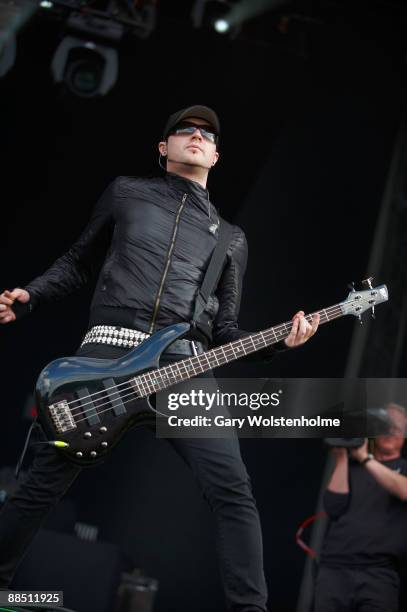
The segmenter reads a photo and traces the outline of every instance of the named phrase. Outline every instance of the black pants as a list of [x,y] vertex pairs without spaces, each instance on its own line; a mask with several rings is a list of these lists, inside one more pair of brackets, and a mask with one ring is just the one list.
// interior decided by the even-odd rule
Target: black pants
[[[266,612],[267,591],[263,571],[261,530],[258,513],[251,490],[249,478],[241,457],[238,439],[234,437],[222,439],[168,439],[170,443],[191,469],[203,494],[216,518],[218,556],[228,610],[235,612]],[[32,464],[19,488],[7,501],[0,514],[0,588],[7,588],[27,548],[50,510],[65,493],[81,471],[79,467],[69,463],[53,447],[40,446]],[[105,358],[115,358],[124,354],[124,349],[106,346],[88,345],[78,351],[77,355]],[[179,359],[183,356],[163,355],[160,366]]]
[[399,578],[397,572],[391,568],[374,566],[340,567],[332,567],[320,566],[318,573],[315,592],[315,612],[398,612]]

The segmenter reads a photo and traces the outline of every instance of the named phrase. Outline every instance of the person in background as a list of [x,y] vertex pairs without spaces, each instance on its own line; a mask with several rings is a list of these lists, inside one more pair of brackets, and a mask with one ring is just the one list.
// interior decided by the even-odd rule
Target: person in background
[[407,558],[407,460],[400,456],[407,433],[407,416],[405,408],[395,403],[391,403],[386,406],[390,424],[388,433],[374,437],[374,453],[369,453],[367,439],[361,447],[349,450],[342,448],[332,448],[336,463],[324,495],[324,504],[329,520],[320,558],[320,564],[316,582],[314,612],[397,612],[399,608],[399,576],[397,571],[398,563]]

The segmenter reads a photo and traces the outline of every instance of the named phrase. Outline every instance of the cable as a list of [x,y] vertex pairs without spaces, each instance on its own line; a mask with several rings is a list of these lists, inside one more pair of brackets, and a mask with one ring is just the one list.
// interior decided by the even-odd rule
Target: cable
[[312,515],[304,520],[298,529],[295,536],[296,542],[312,559],[315,559],[317,555],[317,552],[306,544],[302,539],[301,536],[305,528],[317,520],[318,520],[327,516],[327,513],[324,511],[319,512],[319,513]]
[[25,442],[24,447],[21,454],[15,469],[15,478],[18,479],[19,475],[25,456],[30,440],[33,428],[37,421],[36,417],[31,424]]

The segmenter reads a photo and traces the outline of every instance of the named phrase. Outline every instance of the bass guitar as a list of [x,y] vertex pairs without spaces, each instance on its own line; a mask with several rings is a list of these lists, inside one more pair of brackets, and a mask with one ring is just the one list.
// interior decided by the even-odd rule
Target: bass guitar
[[[149,398],[154,394],[197,375],[279,342],[288,336],[293,323],[289,321],[262,331],[250,334],[241,339],[223,345],[163,367],[159,367],[160,356],[171,343],[187,334],[190,328],[190,323],[178,323],[164,328],[118,359],[102,359],[83,357],[71,357],[54,360],[42,370],[36,385],[36,395],[38,418],[50,443],[61,449],[69,460],[81,466],[93,465],[106,457],[128,429],[152,419],[154,409]],[[318,311],[321,325],[345,315],[361,317],[362,313],[389,299],[386,285],[372,287],[369,280],[369,289],[358,291],[352,290],[344,301]],[[305,316],[309,322],[316,312]]]

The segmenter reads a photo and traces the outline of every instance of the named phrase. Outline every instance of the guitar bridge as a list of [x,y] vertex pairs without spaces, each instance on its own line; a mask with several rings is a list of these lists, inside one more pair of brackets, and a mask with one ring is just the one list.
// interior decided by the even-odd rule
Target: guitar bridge
[[67,401],[64,400],[49,406],[49,411],[55,428],[58,433],[63,433],[78,428],[75,422],[71,412]]

